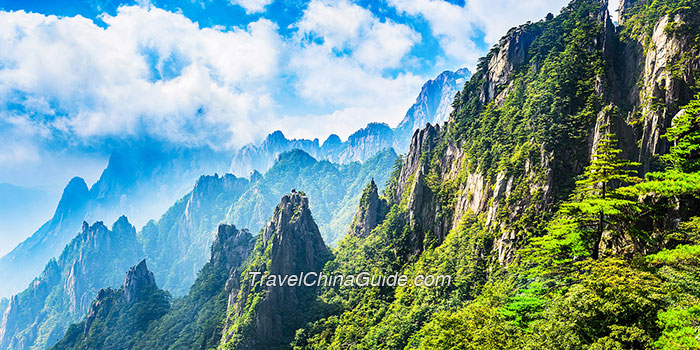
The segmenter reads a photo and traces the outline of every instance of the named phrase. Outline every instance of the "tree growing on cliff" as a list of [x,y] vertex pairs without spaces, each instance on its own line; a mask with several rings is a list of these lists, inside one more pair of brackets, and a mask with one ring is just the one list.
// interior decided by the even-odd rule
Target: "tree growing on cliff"
[[638,183],[642,180],[635,176],[636,170],[632,169],[640,164],[618,158],[620,151],[617,147],[617,141],[614,134],[606,133],[599,141],[591,158],[591,163],[586,169],[581,180],[576,182],[576,187],[570,201],[562,205],[557,217],[549,227],[549,234],[538,241],[536,245],[542,248],[541,257],[557,257],[559,261],[563,262],[587,256],[597,260],[600,255],[600,247],[603,236],[606,231],[619,232],[623,230],[623,224],[630,215],[639,210],[636,201],[617,190],[621,185]]
[[665,137],[674,144],[669,153],[661,157],[670,163],[676,169],[683,172],[696,172],[700,171],[700,94],[698,94],[694,100],[684,107],[684,111],[677,117],[673,121],[673,126],[667,130]]

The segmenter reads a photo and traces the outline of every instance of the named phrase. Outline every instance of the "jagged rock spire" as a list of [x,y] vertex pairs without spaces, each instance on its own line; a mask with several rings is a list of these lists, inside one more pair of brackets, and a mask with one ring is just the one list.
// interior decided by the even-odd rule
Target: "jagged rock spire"
[[363,238],[368,236],[371,232],[380,222],[386,210],[387,202],[379,198],[377,186],[373,177],[364,190],[360,199],[359,206],[348,233]]
[[[305,313],[310,309],[311,303],[315,296],[315,288],[283,285],[271,286],[251,283],[251,275],[245,273],[241,278],[240,289],[232,289],[235,294],[230,296],[229,313],[222,342],[226,348],[278,348],[290,342],[295,330],[289,327],[308,317]],[[332,255],[322,239],[319,230],[312,217],[307,196],[294,190],[289,194],[283,196],[276,208],[272,219],[266,226],[252,254],[246,271],[279,276],[321,271]],[[262,296],[254,304],[250,303],[250,295]]]
[[130,268],[126,275],[123,285],[124,297],[127,303],[131,303],[139,299],[144,293],[144,291],[157,287],[153,273],[148,270],[145,258],[137,265]]

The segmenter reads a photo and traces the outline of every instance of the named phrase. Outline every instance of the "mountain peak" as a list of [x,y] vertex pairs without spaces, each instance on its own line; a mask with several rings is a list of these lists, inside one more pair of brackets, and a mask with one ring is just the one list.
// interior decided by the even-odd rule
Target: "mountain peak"
[[251,248],[251,243],[255,241],[249,231],[245,229],[239,230],[233,225],[224,224],[220,224],[217,230],[214,241],[211,247],[211,254],[210,263],[225,266],[227,271],[239,265],[248,255]]
[[365,188],[361,196],[359,206],[348,233],[362,238],[367,237],[383,218],[386,211],[387,205],[386,201],[378,197],[378,189],[372,177],[370,182]]
[[153,273],[147,268],[146,260],[144,259],[135,266],[130,268],[125,277],[124,284],[123,282],[124,297],[127,303],[131,303],[139,299],[147,291],[157,287]]
[[68,217],[72,214],[80,211],[89,199],[89,189],[84,179],[80,177],[73,177],[65,187],[53,218],[59,219]]
[[[266,286],[256,283],[250,284],[251,275],[244,275],[240,292],[236,290],[229,300],[233,300],[232,313],[227,320],[223,340],[226,348],[282,348],[291,341],[295,331],[288,326],[295,319],[309,318],[302,310],[309,310],[315,297],[314,287],[298,288],[284,285]],[[262,245],[257,245],[252,254],[247,270],[278,275],[297,275],[301,273],[321,271],[332,255],[325,244],[311,215],[308,199],[302,192],[293,190],[288,194],[282,197],[274,212],[272,219],[267,225],[262,236]],[[250,304],[249,296],[258,293],[263,296],[258,303]],[[242,329],[240,324],[251,324],[250,329]]]

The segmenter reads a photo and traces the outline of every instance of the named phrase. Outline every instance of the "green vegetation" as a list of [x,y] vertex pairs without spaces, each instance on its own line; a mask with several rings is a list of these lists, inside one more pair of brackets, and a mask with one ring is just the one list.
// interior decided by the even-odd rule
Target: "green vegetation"
[[[700,297],[700,173],[697,168],[700,122],[697,97],[666,133],[673,146],[665,159],[669,168],[637,178],[638,164],[624,159],[611,126],[602,125],[596,148],[588,155],[586,145],[597,121],[604,120],[620,121],[616,107],[603,106],[595,85],[607,75],[601,48],[594,45],[604,28],[592,21],[600,9],[595,1],[574,1],[557,18],[520,27],[519,31],[535,35],[526,62],[516,67],[500,101],[482,102],[488,63],[495,51],[480,62],[479,70],[456,98],[454,120],[440,136],[431,154],[420,154],[429,171],[421,201],[431,201],[441,212],[438,222],[452,221],[459,198],[473,196],[462,192],[470,174],[482,174],[494,193],[509,187],[505,195],[491,199],[482,213],[468,214],[443,238],[438,239],[427,232],[415,232],[410,217],[420,216],[407,207],[414,194],[407,193],[419,177],[410,175],[404,193],[384,192],[384,198],[392,207],[383,222],[365,240],[347,236],[338,246],[335,259],[326,266],[327,273],[355,273],[366,270],[390,274],[398,272],[408,275],[435,273],[456,276],[450,287],[428,288],[405,287],[325,288],[318,298],[329,307],[311,323],[299,330],[292,346],[297,349],[693,349],[699,347],[700,329],[698,302]],[[446,151],[454,141],[460,144],[466,159],[459,174],[447,176],[444,168]],[[554,203],[542,205],[544,192],[553,191]],[[516,254],[507,266],[499,261],[514,248]],[[496,208],[495,225],[487,212],[489,208]],[[400,175],[395,172],[390,183],[396,184]],[[413,244],[417,240],[431,240],[430,244]]]
[[170,296],[167,292],[154,288],[143,292],[145,293],[136,303],[127,303],[124,298],[124,290],[105,289],[100,292],[97,301],[90,307],[97,312],[89,315],[87,320],[69,327],[64,338],[50,349],[56,350],[81,349],[97,349],[112,350],[135,349],[135,335],[144,333],[151,322],[160,318],[168,311],[170,304]]
[[[621,115],[608,85],[616,82],[613,62],[601,39],[616,34],[606,31],[603,3],[593,0],[574,0],[559,16],[513,29],[479,65],[477,72],[455,99],[451,122],[442,129],[426,129],[421,151],[413,148],[405,158],[384,156],[376,163],[396,162],[379,202],[386,206],[377,217],[377,225],[368,236],[346,235],[330,257],[307,210],[277,206],[271,223],[257,241],[249,259],[233,272],[235,302],[223,316],[225,297],[220,288],[232,270],[206,267],[188,296],[172,303],[171,312],[149,325],[134,345],[146,348],[219,348],[363,349],[592,349],[698,349],[700,343],[700,94],[684,107],[665,133],[672,147],[661,159],[666,168],[641,175],[634,157],[635,120]],[[318,213],[342,212],[344,233],[356,208],[369,209],[376,188],[357,163],[341,168],[296,151],[282,155],[278,164],[252,186],[246,199],[230,207],[228,216],[260,210],[292,187],[305,190]],[[413,286],[324,286],[312,291],[250,286],[250,271],[316,271],[322,267],[324,275],[355,275],[359,273],[452,276],[451,284],[428,288]],[[628,14],[624,36],[640,41],[664,14],[682,14],[687,22],[673,25],[670,34],[684,36],[691,48],[697,41],[697,1],[638,1]],[[507,43],[510,51],[524,53],[505,73],[507,81],[496,87],[489,63]],[[334,186],[352,177],[351,192],[340,196]],[[332,220],[321,225],[321,233],[340,223]],[[66,338],[75,340],[80,329],[72,327]]]

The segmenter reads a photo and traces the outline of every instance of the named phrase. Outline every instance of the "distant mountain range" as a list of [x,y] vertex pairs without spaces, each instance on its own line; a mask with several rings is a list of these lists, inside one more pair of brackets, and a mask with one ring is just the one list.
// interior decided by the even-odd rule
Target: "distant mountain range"
[[[271,168],[281,153],[295,149],[301,149],[317,160],[326,160],[342,164],[357,161],[364,161],[391,146],[400,151],[408,148],[408,140],[414,129],[426,122],[437,122],[443,120],[451,107],[450,102],[470,73],[465,68],[454,72],[446,71],[424,85],[414,105],[407,113],[397,129],[392,129],[385,124],[373,123],[354,133],[344,142],[336,135],[332,135],[320,146],[318,140],[289,140],[279,131],[273,132],[259,145],[250,144],[231,154],[212,150],[208,148],[182,148],[151,141],[146,141],[136,145],[128,145],[114,151],[110,157],[108,165],[96,183],[89,187],[83,179],[77,177],[71,180],[64,190],[53,217],[28,238],[0,259],[0,277],[4,282],[0,287],[0,297],[7,297],[25,288],[42,270],[49,259],[57,256],[80,228],[83,221],[92,222],[97,221],[112,222],[122,215],[126,215],[136,227],[141,227],[150,219],[158,217],[169,207],[190,190],[195,182],[202,174],[225,173],[229,171],[240,177],[249,177],[255,169],[263,173]],[[257,223],[264,222],[264,218],[257,217]],[[328,237],[332,243],[339,237]]]
[[392,128],[383,123],[372,123],[350,135],[346,141],[342,141],[338,135],[332,134],[324,141],[320,143],[319,139],[287,139],[282,132],[278,131],[268,135],[266,139],[260,144],[249,144],[234,153],[231,163],[230,172],[238,176],[246,176],[254,170],[264,171],[270,167],[279,153],[293,149],[301,149],[319,160],[328,160],[335,163],[346,163],[354,161],[363,161],[385,148],[392,147],[399,153],[407,152],[410,140],[415,130],[424,127],[427,123],[436,124],[444,123],[452,110],[452,102],[456,93],[461,89],[466,81],[471,75],[468,69],[464,68],[453,71],[445,71],[432,80],[424,84],[419,95],[396,128]]

